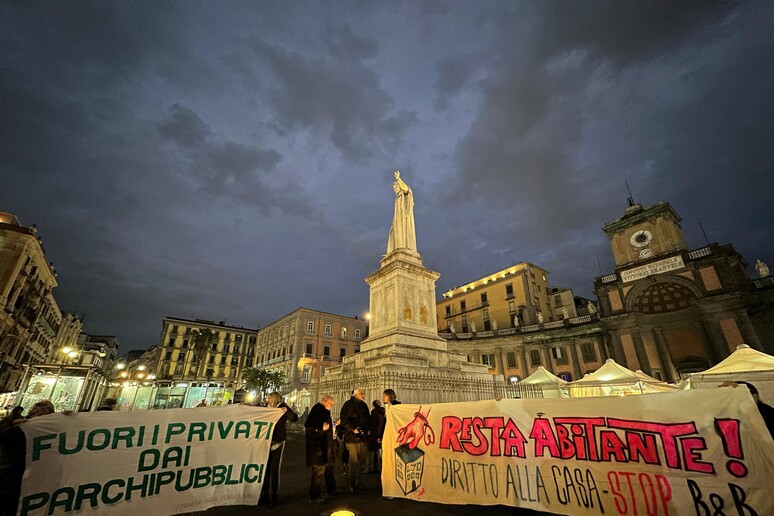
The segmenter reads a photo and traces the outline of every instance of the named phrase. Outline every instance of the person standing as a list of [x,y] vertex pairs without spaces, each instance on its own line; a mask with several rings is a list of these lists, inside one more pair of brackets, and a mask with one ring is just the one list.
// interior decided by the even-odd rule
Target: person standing
[[331,496],[335,491],[336,486],[334,474],[335,457],[333,433],[333,423],[331,419],[331,409],[334,403],[333,397],[329,395],[324,395],[321,400],[313,406],[304,424],[306,431],[306,465],[312,468],[310,487],[310,503],[324,503],[325,499],[322,494],[322,484],[324,479],[326,487],[326,493]]
[[401,403],[401,402],[397,400],[397,396],[396,392],[392,389],[385,389],[383,392],[383,402],[385,406],[390,405],[397,405]]
[[362,479],[368,458],[368,440],[370,428],[370,413],[367,405],[364,401],[365,397],[365,390],[361,388],[355,388],[352,396],[342,407],[340,415],[341,421],[344,431],[344,442],[349,453],[348,475],[350,492],[354,493],[362,489]]
[[25,469],[26,438],[19,425],[32,418],[55,413],[54,404],[49,400],[43,400],[36,403],[30,409],[26,418],[15,418],[19,413],[15,411],[0,422],[0,516],[16,516],[21,490],[22,477]]
[[285,403],[281,394],[277,392],[272,392],[268,397],[268,408],[274,408],[281,409],[283,413],[273,430],[271,447],[266,468],[266,472],[258,505],[260,506],[267,505],[271,507],[278,503],[277,495],[279,484],[281,462],[286,438],[286,421],[294,422],[298,420],[298,415],[289,407]]
[[385,409],[377,399],[372,402],[373,409],[371,411],[371,432],[369,440],[369,450],[371,453],[371,468],[367,473],[379,473],[381,469],[382,440],[386,424]]

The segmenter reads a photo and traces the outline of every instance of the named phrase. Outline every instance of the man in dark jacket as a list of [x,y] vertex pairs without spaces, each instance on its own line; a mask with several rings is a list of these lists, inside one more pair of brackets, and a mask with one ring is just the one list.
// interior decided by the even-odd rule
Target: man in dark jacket
[[367,473],[380,473],[381,469],[382,440],[386,424],[385,409],[377,399],[372,402],[373,409],[371,411],[371,432],[369,440],[369,450],[371,453],[371,468]]
[[353,395],[342,407],[340,415],[342,425],[345,431],[344,436],[344,441],[349,453],[348,473],[349,479],[349,490],[353,493],[362,489],[362,478],[368,459],[368,442],[370,427],[370,414],[368,406],[364,401],[365,397],[365,389],[358,388],[353,391]]
[[298,415],[289,407],[284,402],[282,395],[276,391],[268,395],[268,408],[277,408],[283,410],[283,414],[275,426],[273,431],[271,447],[266,467],[266,472],[258,505],[260,506],[264,505],[273,506],[278,502],[277,494],[279,485],[280,467],[286,439],[286,421],[294,422],[298,420]]
[[333,433],[334,424],[331,418],[331,409],[334,403],[333,397],[329,395],[324,395],[320,402],[313,406],[304,424],[306,431],[306,465],[312,468],[310,488],[310,502],[315,503],[323,503],[325,499],[322,494],[322,483],[324,478],[326,486],[326,492],[329,496],[335,492],[335,479],[334,475],[335,455]]

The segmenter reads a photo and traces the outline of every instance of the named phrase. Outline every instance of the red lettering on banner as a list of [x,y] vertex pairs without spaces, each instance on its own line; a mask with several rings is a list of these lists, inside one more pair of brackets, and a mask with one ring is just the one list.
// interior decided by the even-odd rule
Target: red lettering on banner
[[[610,488],[614,498],[614,504],[618,513],[622,515],[638,515],[640,505],[648,516],[656,516],[660,515],[669,516],[669,508],[668,504],[672,498],[672,491],[668,480],[665,475],[618,471],[610,471],[607,476]],[[628,484],[628,489],[624,488],[623,483]]]
[[478,417],[474,417],[472,421],[472,428],[479,445],[473,445],[472,440],[470,441],[463,442],[463,447],[468,454],[478,456],[485,454],[488,448],[488,443],[484,435],[482,434],[481,429],[483,423],[482,419]]
[[655,434],[661,437],[662,445],[665,455],[666,463],[670,468],[677,469],[681,467],[680,454],[678,448],[678,438],[690,435],[697,433],[696,424],[692,422],[688,423],[679,423],[669,424],[650,422],[624,420],[612,418],[608,418],[607,425],[610,428],[636,431]]
[[[708,449],[706,440],[698,434],[695,422],[666,423],[608,418],[561,417],[552,419],[537,417],[533,422],[529,437],[534,442],[534,456],[583,461],[631,463],[662,464],[662,460],[668,468],[707,474],[715,474],[715,465],[703,460],[702,452]],[[461,418],[453,416],[443,416],[441,426],[440,448],[476,456],[488,455],[526,458],[525,446],[527,439],[512,419],[499,416]],[[718,420],[716,425],[731,458],[729,470],[741,477],[746,473],[739,442],[739,425],[737,420]]]
[[504,428],[501,435],[504,441],[505,456],[513,456],[515,451],[515,455],[521,458],[525,458],[526,456],[525,444],[527,440],[511,418],[509,419]]
[[550,456],[556,458],[560,457],[559,449],[549,420],[544,418],[535,418],[532,430],[529,437],[535,442],[535,456],[542,457],[547,448]]
[[441,434],[439,444],[440,449],[451,449],[456,452],[462,452],[462,448],[457,434],[460,432],[462,424],[460,418],[453,416],[445,416],[442,418],[441,429]]
[[635,462],[640,462],[641,457],[643,463],[652,464],[658,465],[660,462],[655,435],[651,434],[643,434],[627,432],[626,435],[629,452],[630,461]]
[[600,431],[600,461],[609,461],[612,455],[617,462],[628,462],[627,458],[624,452],[625,445],[615,431]]
[[491,450],[490,455],[495,456],[501,456],[500,442],[500,438],[502,438],[502,433],[501,431],[504,425],[504,418],[500,417],[488,417],[484,419],[484,426],[490,429],[492,438],[491,443]]
[[522,458],[526,458],[525,445],[527,440],[514,421],[509,418],[506,423],[503,417],[490,417],[482,418],[478,417],[461,419],[454,416],[443,416],[441,424],[441,434],[439,442],[439,449],[450,449],[455,452],[464,452],[478,457],[488,452],[493,456],[516,456]]

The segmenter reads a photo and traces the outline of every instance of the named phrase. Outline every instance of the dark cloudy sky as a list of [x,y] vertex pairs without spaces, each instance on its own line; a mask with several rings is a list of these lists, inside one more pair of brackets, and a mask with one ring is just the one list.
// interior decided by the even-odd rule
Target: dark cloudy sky
[[774,139],[774,8],[770,2],[658,2],[86,2],[2,2],[0,10],[0,210],[14,212],[26,226],[36,223],[61,282],[55,293],[63,310],[85,312],[87,332],[117,334],[124,350],[156,345],[164,315],[221,320],[249,327],[266,324],[300,306],[355,316],[368,311],[368,292],[363,277],[376,270],[385,247],[393,208],[392,171],[398,168],[415,193],[418,246],[427,266],[441,273],[438,292],[525,259],[550,270],[550,282],[590,297],[599,259],[606,274],[614,269],[608,242],[600,227],[624,213],[627,179],[638,202],[670,201],[680,215],[690,248],[704,246],[700,221],[712,241],[731,243],[752,263],[759,257],[774,267]]

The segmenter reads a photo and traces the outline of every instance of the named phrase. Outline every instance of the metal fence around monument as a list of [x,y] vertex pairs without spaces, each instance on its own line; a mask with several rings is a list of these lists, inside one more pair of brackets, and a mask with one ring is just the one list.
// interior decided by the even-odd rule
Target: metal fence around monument
[[529,385],[507,384],[497,378],[467,381],[462,384],[447,376],[431,372],[402,372],[360,373],[356,372],[347,378],[322,378],[311,386],[313,403],[319,400],[322,395],[330,394],[335,399],[334,413],[350,398],[354,388],[363,388],[366,392],[366,401],[370,407],[373,400],[382,400],[382,392],[386,389],[393,389],[397,394],[397,399],[404,403],[428,403],[461,402],[501,399],[544,398],[541,386]]

